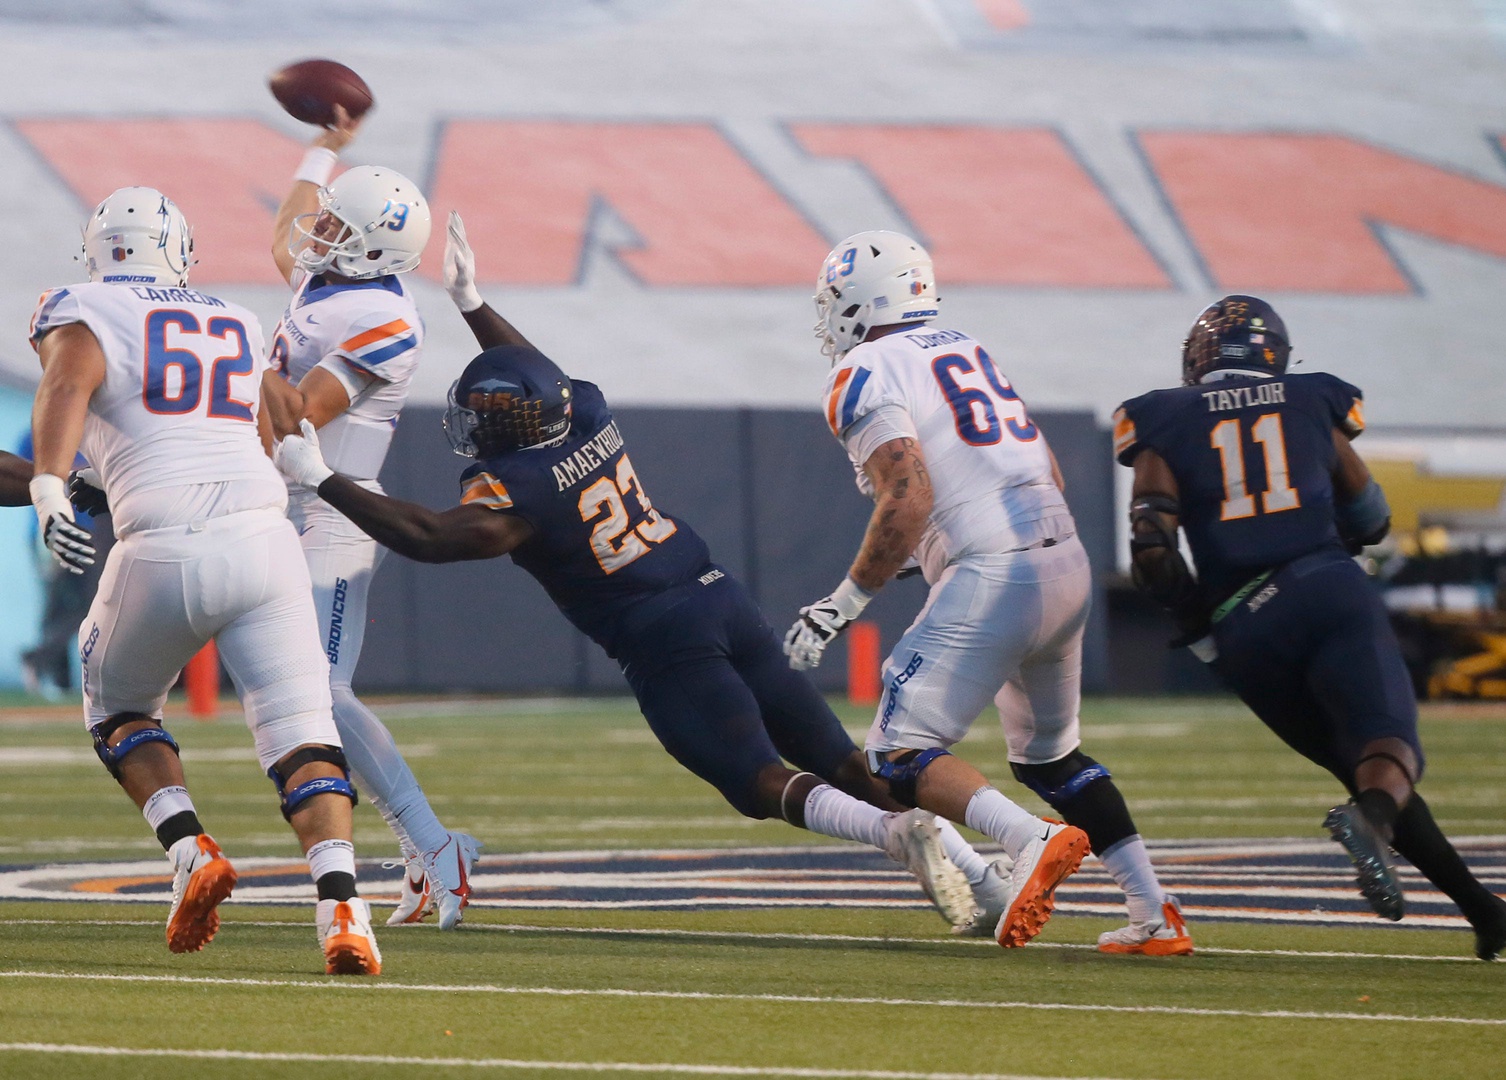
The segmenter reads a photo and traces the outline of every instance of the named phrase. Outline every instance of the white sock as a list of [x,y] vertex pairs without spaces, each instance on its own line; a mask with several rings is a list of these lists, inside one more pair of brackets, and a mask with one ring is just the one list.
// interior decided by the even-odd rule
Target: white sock
[[890,814],[855,798],[827,784],[820,784],[811,791],[804,804],[805,827],[811,831],[837,838],[868,844],[881,850],[885,848],[886,823]]
[[154,831],[170,818],[181,812],[193,812],[195,808],[184,786],[168,786],[159,789],[150,796],[143,807],[143,814],[149,827]]
[[1025,810],[991,786],[984,786],[974,793],[966,808],[965,823],[999,843],[1011,858],[1017,859],[1023,849],[1033,837],[1037,836],[1043,823],[1039,818]]
[[947,856],[953,863],[967,878],[969,883],[976,886],[982,883],[986,875],[989,863],[965,840],[951,823],[944,818],[936,817],[935,822],[940,832],[943,845]]
[[391,826],[394,819],[418,851],[436,851],[448,841],[448,833],[432,810],[421,788],[390,733],[375,714],[356,698],[348,686],[334,684],[332,688],[333,716],[352,772],[359,775],[368,788],[365,793],[387,809],[382,813]]
[[325,874],[333,872],[345,872],[355,877],[354,845],[349,841],[338,839],[328,839],[314,844],[307,852],[306,857],[312,878],[316,884]]
[[1139,835],[1135,834],[1114,844],[1105,852],[1097,857],[1125,893],[1130,922],[1137,923],[1160,919],[1165,894],[1154,872],[1145,844]]

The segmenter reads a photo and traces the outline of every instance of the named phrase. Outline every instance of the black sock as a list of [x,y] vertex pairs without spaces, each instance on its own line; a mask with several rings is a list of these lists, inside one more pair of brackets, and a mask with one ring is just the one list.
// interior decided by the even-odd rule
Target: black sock
[[164,850],[170,849],[173,844],[185,837],[197,836],[204,831],[194,811],[189,810],[173,815],[156,828],[155,833]]
[[1419,794],[1415,793],[1395,820],[1393,846],[1430,881],[1452,899],[1471,922],[1498,918],[1499,902],[1475,877],[1436,824],[1426,803]]
[[1392,837],[1396,821],[1400,812],[1394,797],[1383,789],[1373,788],[1361,792],[1356,796],[1355,801],[1368,821],[1384,837],[1388,839]]
[[318,900],[348,901],[356,896],[356,882],[353,874],[340,871],[330,871],[319,878],[316,883]]

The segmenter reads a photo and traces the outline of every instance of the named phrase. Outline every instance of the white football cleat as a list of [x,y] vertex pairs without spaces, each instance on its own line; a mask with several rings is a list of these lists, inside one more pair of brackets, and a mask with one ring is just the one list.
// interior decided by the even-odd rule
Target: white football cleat
[[1009,906],[997,925],[994,937],[1003,948],[1013,948],[1025,945],[1042,930],[1054,910],[1054,891],[1059,884],[1078,869],[1090,849],[1087,834],[1075,826],[1041,820],[1041,835],[1031,839],[1021,851],[1011,871],[1011,888],[1014,894]]
[[[386,926],[395,926],[418,923],[434,912],[435,905],[422,858],[415,853],[407,856],[403,861],[404,873],[400,888],[400,896],[397,908],[388,918]],[[395,864],[384,864],[385,869]]]
[[364,900],[355,897],[345,901],[329,899],[319,901],[316,908],[316,927],[325,958],[326,974],[339,975],[379,975],[381,971],[381,956],[370,923],[370,909]]
[[944,919],[953,926],[971,920],[975,911],[972,889],[965,876],[947,857],[934,815],[920,808],[893,814],[886,823],[885,851],[894,860],[907,868],[917,879],[922,889]]
[[1181,914],[1179,900],[1166,893],[1159,917],[1145,922],[1133,923],[1118,930],[1102,933],[1098,940],[1098,951],[1115,954],[1135,954],[1156,956],[1189,955],[1194,951],[1193,943]]
[[469,875],[471,867],[478,857],[480,844],[472,835],[450,831],[446,843],[436,851],[423,853],[421,857],[428,881],[431,898],[439,917],[440,930],[448,930],[460,923],[471,894]]
[[975,908],[973,916],[967,921],[953,927],[953,934],[961,937],[984,938],[993,936],[998,922],[1009,907],[1014,896],[1010,881],[1013,862],[1007,855],[1000,854],[989,864],[983,882],[971,885]]
[[213,839],[205,833],[179,839],[170,847],[168,854],[174,865],[172,903],[166,929],[167,946],[174,953],[200,951],[214,936],[221,922],[216,907],[230,895],[237,880],[236,872]]

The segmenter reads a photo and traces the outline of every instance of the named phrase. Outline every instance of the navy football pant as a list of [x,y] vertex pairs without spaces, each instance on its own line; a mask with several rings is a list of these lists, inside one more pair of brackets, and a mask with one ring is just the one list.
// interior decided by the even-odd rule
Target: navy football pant
[[806,678],[790,669],[777,637],[742,586],[724,571],[707,585],[695,580],[629,610],[615,642],[620,664],[652,731],[668,752],[691,772],[715,786],[732,806],[745,816],[760,817],[755,781],[760,771],[783,758],[802,770],[827,779],[857,748],[825,701]]
[[1306,555],[1282,567],[1213,628],[1219,655],[1212,665],[1219,676],[1284,741],[1302,755],[1331,772],[1353,793],[1353,775],[1365,744],[1385,736],[1402,739],[1416,751],[1420,773],[1423,757],[1417,731],[1417,711],[1413,687],[1385,609],[1364,571],[1339,548]]

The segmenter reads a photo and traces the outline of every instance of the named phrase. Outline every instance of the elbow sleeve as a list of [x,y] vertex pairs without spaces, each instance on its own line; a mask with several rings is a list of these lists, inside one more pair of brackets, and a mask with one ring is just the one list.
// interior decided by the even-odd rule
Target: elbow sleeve
[[1349,502],[1335,505],[1335,521],[1341,537],[1347,544],[1365,546],[1377,543],[1389,532],[1391,512],[1383,490],[1372,477],[1361,492]]

